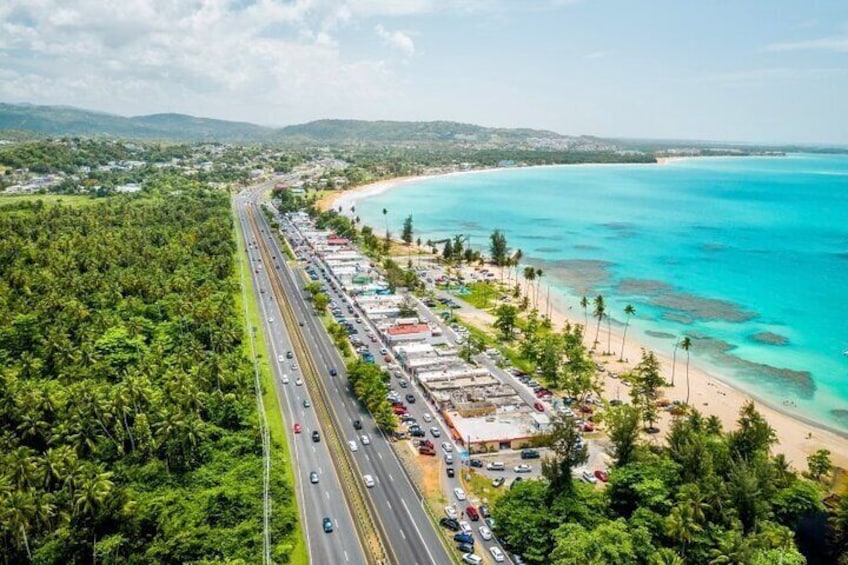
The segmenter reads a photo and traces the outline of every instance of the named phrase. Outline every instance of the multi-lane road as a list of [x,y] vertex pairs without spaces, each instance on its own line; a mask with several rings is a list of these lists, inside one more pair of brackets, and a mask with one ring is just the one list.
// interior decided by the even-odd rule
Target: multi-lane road
[[[365,560],[362,548],[357,540],[352,518],[346,507],[339,480],[335,473],[330,455],[323,442],[312,443],[311,431],[320,427],[311,409],[303,407],[302,399],[309,397],[305,386],[294,385],[297,375],[285,354],[292,349],[289,332],[298,331],[304,340],[331,404],[336,431],[346,444],[351,441],[357,448],[352,454],[358,481],[365,475],[373,477],[375,485],[367,491],[391,561],[407,565],[443,565],[454,561],[454,556],[448,553],[424,508],[423,503],[386,437],[379,431],[368,413],[362,408],[349,389],[342,360],[311,306],[303,297],[303,280],[289,265],[263,214],[257,213],[261,228],[258,235],[276,259],[274,264],[252,269],[262,308],[275,372],[275,384],[288,426],[297,476],[299,499],[313,563],[359,563]],[[268,291],[269,277],[277,277],[298,321],[298,328],[284,328],[278,306]],[[260,185],[236,198],[236,203],[246,241],[252,242],[256,234],[248,233],[247,220],[248,206],[258,207],[261,196],[267,185]],[[330,516],[337,526],[332,534],[325,534],[320,523],[324,516]],[[319,473],[319,484],[311,484],[308,477],[311,470]],[[300,434],[291,433],[295,421],[303,427]],[[259,259],[256,249],[249,249],[252,261]],[[361,420],[362,430],[353,429],[354,420]],[[283,375],[288,375],[289,384],[282,384]],[[337,376],[330,377],[330,369],[335,369]],[[368,435],[367,445],[361,438]],[[295,359],[300,365],[306,361]]]

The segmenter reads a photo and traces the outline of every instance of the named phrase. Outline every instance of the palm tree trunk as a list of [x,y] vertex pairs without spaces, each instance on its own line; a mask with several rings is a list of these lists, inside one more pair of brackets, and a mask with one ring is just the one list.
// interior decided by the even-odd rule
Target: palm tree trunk
[[673,351],[672,371],[671,380],[671,385],[673,388],[674,384],[676,365],[676,352],[679,346],[679,339],[678,339],[675,344]]
[[626,336],[629,325],[629,320],[630,318],[628,317],[626,322],[625,327],[622,338],[621,349],[620,353],[619,362],[623,362],[624,360],[623,356],[625,344]]
[[688,350],[687,351],[686,374],[686,385],[687,389],[686,398],[686,404],[689,405],[690,393],[689,370],[689,358],[690,358]]

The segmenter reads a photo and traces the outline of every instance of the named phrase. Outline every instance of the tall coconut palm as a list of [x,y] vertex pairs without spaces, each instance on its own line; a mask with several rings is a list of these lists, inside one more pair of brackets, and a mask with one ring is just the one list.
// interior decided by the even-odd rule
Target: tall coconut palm
[[513,256],[513,265],[515,269],[515,279],[517,284],[518,278],[518,267],[520,266],[520,262],[523,257],[523,252],[521,249],[517,249]]
[[388,221],[387,217],[388,211],[386,208],[382,208],[382,213],[384,217],[386,238],[388,239],[389,236]]
[[536,286],[536,290],[534,308],[538,309],[538,302],[540,286],[540,282],[544,274],[543,270],[541,268],[537,268],[535,272]]
[[676,368],[676,353],[680,345],[680,339],[676,337],[675,344],[673,350],[672,368],[672,372],[670,386],[674,387],[674,383]]
[[611,316],[610,314],[606,314],[607,324],[608,340],[608,344],[607,348],[606,355],[612,355],[613,353],[611,350]]
[[596,332],[593,347],[599,343],[598,337],[599,337],[600,324],[605,314],[605,305],[603,296],[599,294],[594,299],[594,309],[593,316],[597,319]]
[[584,310],[584,333],[585,335],[585,330],[588,326],[588,308],[589,302],[588,298],[584,294],[581,298],[579,304]]
[[627,304],[623,310],[627,317],[623,334],[620,354],[619,361],[621,362],[625,361],[623,355],[624,351],[626,336],[630,321],[631,317],[635,314],[636,310],[631,304]]
[[690,393],[689,370],[690,350],[692,342],[690,338],[687,336],[683,338],[679,346],[685,351],[687,355],[686,366],[686,387],[687,391],[686,396],[686,404],[689,404]]
[[536,272],[535,268],[529,266],[524,268],[523,274],[525,281],[525,293],[529,300],[530,292],[532,286],[531,282],[536,278]]

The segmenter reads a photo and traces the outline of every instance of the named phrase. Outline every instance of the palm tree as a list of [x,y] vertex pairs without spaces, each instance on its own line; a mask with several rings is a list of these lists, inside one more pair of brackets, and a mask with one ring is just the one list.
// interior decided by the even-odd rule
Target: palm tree
[[536,271],[533,267],[529,266],[524,268],[523,274],[525,281],[525,287],[526,295],[529,299],[530,294],[530,290],[532,286],[531,282],[535,279],[536,275]]
[[686,396],[686,404],[689,405],[690,391],[689,372],[690,348],[692,343],[690,338],[686,335],[680,343],[680,347],[685,351],[687,355],[686,366],[686,387],[687,391]]
[[702,531],[702,527],[698,524],[695,511],[691,504],[683,503],[675,505],[667,519],[667,532],[670,537],[680,543],[681,549],[681,555],[685,558],[687,545],[693,541],[696,535]]
[[624,330],[622,338],[622,342],[620,354],[619,362],[623,362],[624,360],[623,356],[624,350],[627,331],[629,326],[629,322],[631,318],[635,313],[635,308],[631,304],[627,304],[624,309],[624,312],[627,316]]
[[596,333],[594,341],[593,347],[599,343],[598,339],[599,335],[600,324],[605,314],[605,305],[603,296],[599,294],[594,299],[594,310],[593,315],[597,320]]
[[523,252],[521,249],[517,249],[513,256],[513,265],[515,268],[515,279],[517,284],[518,278],[518,269],[520,262],[523,257]]
[[385,229],[386,235],[387,240],[389,236],[388,222],[387,217],[388,210],[386,208],[382,208],[382,213],[384,216],[386,231]]
[[541,268],[537,268],[535,272],[536,286],[536,290],[534,308],[538,309],[539,288],[541,279],[542,279],[544,273]]
[[606,355],[612,355],[613,353],[611,350],[611,315],[607,314],[606,317],[607,321],[608,339],[608,345],[606,353]]
[[675,343],[673,350],[672,373],[670,386],[674,387],[674,381],[676,369],[676,354],[677,350],[680,345],[680,338],[676,338]]

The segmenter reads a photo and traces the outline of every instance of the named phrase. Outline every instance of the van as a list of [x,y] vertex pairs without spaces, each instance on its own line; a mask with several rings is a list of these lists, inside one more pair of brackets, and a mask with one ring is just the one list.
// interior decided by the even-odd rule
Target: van
[[487,463],[486,468],[491,471],[502,471],[506,468],[504,462],[496,461]]
[[463,562],[469,565],[480,565],[484,562],[481,557],[475,554],[470,553],[466,553],[461,557]]

